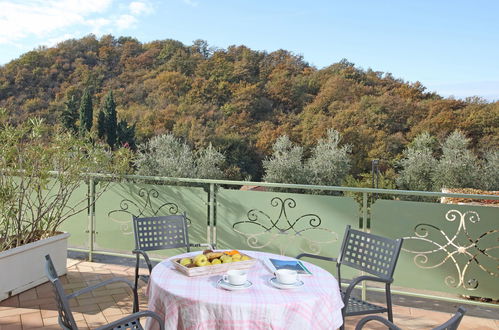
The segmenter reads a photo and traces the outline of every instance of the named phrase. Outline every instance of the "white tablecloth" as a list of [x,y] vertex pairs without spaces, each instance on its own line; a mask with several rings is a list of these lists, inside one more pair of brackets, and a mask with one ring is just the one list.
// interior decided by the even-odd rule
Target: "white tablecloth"
[[[281,290],[274,287],[268,281],[273,276],[268,268],[258,260],[254,267],[248,270],[248,280],[254,284],[249,289],[237,291],[227,291],[216,286],[222,275],[213,275],[198,277],[188,277],[176,270],[170,260],[164,260],[153,269],[148,288],[149,302],[149,309],[157,313],[164,318],[165,329],[235,329],[239,330],[272,329],[300,330],[313,329],[336,329],[342,325],[341,309],[343,305],[337,281],[330,273],[317,266],[305,263],[314,276],[302,276],[303,287],[291,290]],[[254,258],[263,260],[270,257],[281,259],[293,259],[272,254],[252,251],[240,251]],[[156,322],[149,321],[148,329],[158,329]],[[174,258],[200,253],[200,252],[180,255]]]

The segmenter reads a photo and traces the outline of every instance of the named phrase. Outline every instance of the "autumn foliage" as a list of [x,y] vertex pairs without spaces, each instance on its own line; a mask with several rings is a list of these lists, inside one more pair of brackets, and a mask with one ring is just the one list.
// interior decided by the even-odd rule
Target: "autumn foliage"
[[[245,46],[232,46],[225,49],[210,48],[205,41],[197,40],[190,46],[174,40],[164,40],[142,43],[133,38],[106,35],[99,39],[90,35],[78,40],[67,40],[52,48],[41,48],[27,53],[0,68],[0,106],[10,110],[9,116],[14,124],[36,115],[55,125],[61,124],[61,115],[70,99],[81,99],[83,91],[90,90],[99,109],[109,91],[113,92],[118,118],[135,125],[138,144],[158,134],[171,133],[186,140],[196,149],[211,146],[225,154],[234,178],[245,178],[250,174],[255,181],[262,177],[262,161],[272,153],[272,146],[279,136],[286,135],[294,142],[304,147],[305,154],[332,128],[341,134],[343,143],[351,146],[352,174],[356,175],[369,171],[371,159],[397,160],[410,140],[425,131],[438,138],[444,138],[457,128],[471,139],[471,146],[476,151],[496,149],[499,145],[499,102],[489,103],[477,98],[462,100],[446,99],[426,90],[420,83],[408,83],[387,73],[361,69],[344,60],[322,69],[311,66],[301,57],[284,50],[269,53],[252,50]],[[93,119],[97,123],[97,110]]]

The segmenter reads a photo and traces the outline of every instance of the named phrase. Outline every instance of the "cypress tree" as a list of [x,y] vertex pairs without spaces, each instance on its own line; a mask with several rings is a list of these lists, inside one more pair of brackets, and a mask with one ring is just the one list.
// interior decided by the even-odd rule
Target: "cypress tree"
[[80,123],[80,135],[84,135],[89,132],[92,126],[93,122],[93,112],[92,97],[88,88],[85,90],[81,100],[79,111]]
[[62,112],[60,117],[61,119],[62,124],[65,129],[75,133],[77,132],[76,122],[78,118],[78,105],[76,100],[75,99],[74,95],[64,103],[65,107]]
[[117,121],[116,106],[113,95],[112,90],[107,94],[104,106],[105,124],[106,130],[105,128],[107,140],[108,145],[112,148],[114,147],[117,141]]
[[98,114],[97,123],[97,130],[99,139],[104,139],[106,135],[106,118],[105,114],[103,110],[100,110]]
[[135,132],[135,128],[136,130],[135,124],[131,126],[128,126],[128,124],[126,120],[120,120],[117,126],[117,139],[118,145],[123,146],[127,146],[131,149],[134,150],[136,149]]

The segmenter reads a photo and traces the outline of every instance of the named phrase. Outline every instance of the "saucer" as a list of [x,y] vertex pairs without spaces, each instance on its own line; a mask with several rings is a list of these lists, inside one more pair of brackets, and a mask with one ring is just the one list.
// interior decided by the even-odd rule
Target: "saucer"
[[220,279],[217,283],[217,285],[224,289],[233,291],[236,290],[242,290],[250,288],[253,285],[252,282],[248,281],[241,285],[233,285],[227,282],[222,279]]
[[269,279],[270,284],[275,287],[281,289],[294,289],[302,287],[304,284],[304,282],[300,280],[292,284],[283,284],[277,281],[276,277],[274,277]]

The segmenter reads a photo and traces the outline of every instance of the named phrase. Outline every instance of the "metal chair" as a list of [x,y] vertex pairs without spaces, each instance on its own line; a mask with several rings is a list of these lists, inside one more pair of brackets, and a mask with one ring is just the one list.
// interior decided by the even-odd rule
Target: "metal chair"
[[[58,276],[52,261],[50,255],[45,255],[46,263],[46,274],[48,278],[53,285],[59,313],[58,322],[62,329],[77,330],[78,328],[74,318],[70,307],[69,300],[103,286],[117,282],[124,282],[133,290],[134,287],[132,282],[122,278],[113,278],[83,289],[77,291],[68,295],[66,295],[62,285],[59,280]],[[143,329],[140,323],[140,318],[151,317],[157,321],[161,330],[164,330],[163,320],[155,313],[151,311],[141,311],[125,317],[98,328],[96,330],[125,329]],[[138,299],[136,291],[134,291],[134,311],[136,308]]]
[[[341,266],[347,266],[369,274],[374,276],[365,275],[354,278],[350,283],[346,290],[342,292],[343,301],[345,306],[342,310],[343,320],[348,316],[387,312],[389,320],[393,322],[393,316],[390,286],[393,281],[393,275],[402,245],[402,239],[395,240],[364,232],[352,229],[347,226],[339,257],[333,258],[304,253],[297,256],[297,258],[307,257],[336,262],[337,269],[338,281],[341,286]],[[378,306],[351,295],[355,287],[363,281],[373,281],[385,283],[386,307]]]
[[[149,257],[146,251],[151,251],[178,248],[185,248],[189,253],[191,247],[207,247],[212,249],[211,244],[193,244],[189,243],[187,223],[185,214],[175,215],[141,218],[133,217],[133,222],[135,242],[135,248],[132,252],[136,255],[135,280],[135,291],[137,291],[139,278],[143,280],[147,283],[153,267]],[[139,267],[141,254],[147,265],[149,271],[149,275],[139,275]]]
[[[457,312],[447,321],[441,325],[432,329],[434,330],[457,330],[460,323],[466,311],[463,307],[459,307]],[[354,330],[361,330],[368,322],[373,321],[377,321],[382,323],[387,326],[391,330],[403,330],[391,322],[384,318],[376,315],[375,315],[365,317],[358,322]]]

